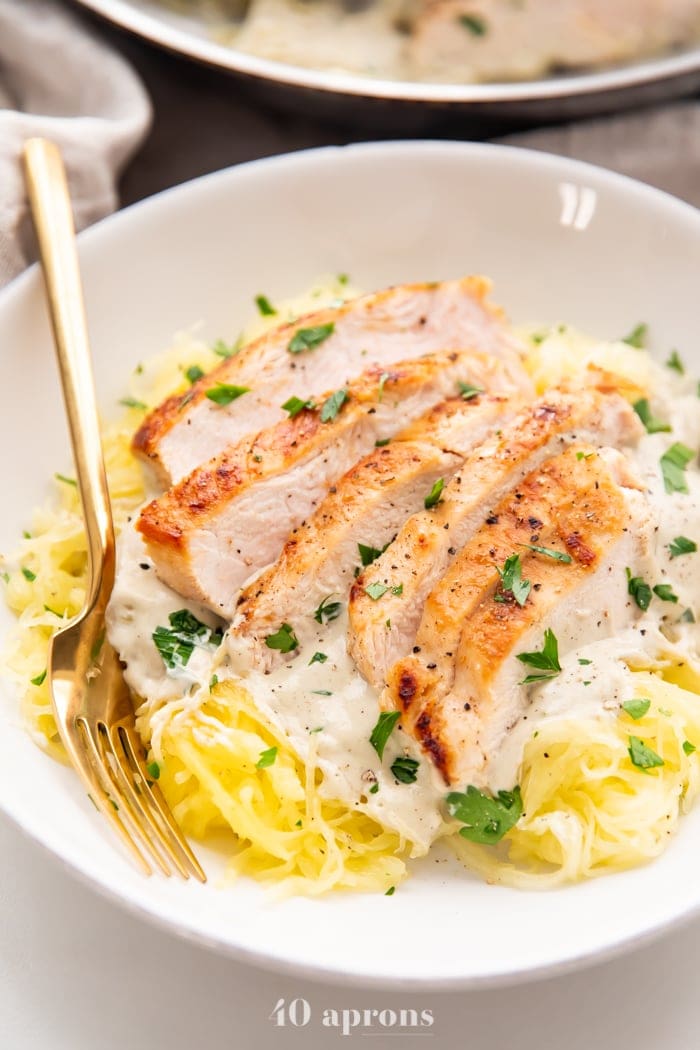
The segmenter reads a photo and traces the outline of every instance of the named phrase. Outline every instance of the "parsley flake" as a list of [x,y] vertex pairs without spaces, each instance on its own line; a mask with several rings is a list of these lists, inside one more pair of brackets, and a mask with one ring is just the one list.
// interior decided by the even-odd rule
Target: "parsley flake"
[[185,375],[189,382],[193,384],[205,376],[204,369],[197,365],[192,365],[186,369]]
[[695,456],[695,452],[680,442],[676,442],[660,457],[660,464],[666,493],[679,492],[685,493],[689,491],[685,474],[685,469]]
[[424,505],[425,509],[431,509],[438,505],[441,501],[445,482],[444,483],[444,478],[439,478],[434,483],[429,494],[424,498]]
[[395,779],[401,783],[407,784],[411,784],[415,782],[417,778],[417,773],[420,763],[416,760],[409,757],[400,756],[395,759],[390,768],[391,772]]
[[389,586],[378,581],[368,585],[368,586],[364,588],[365,592],[373,601],[377,601],[389,590]]
[[678,557],[685,554],[693,553],[697,551],[697,543],[683,536],[676,536],[668,546],[671,559]]
[[632,407],[643,424],[648,433],[671,432],[672,428],[670,424],[664,422],[653,416],[651,409],[649,399],[643,398],[634,403]]
[[455,792],[449,793],[446,798],[446,804],[449,814],[462,823],[459,833],[463,837],[473,842],[489,845],[499,842],[517,823],[522,813],[523,806],[520,788],[516,786],[512,791],[500,791],[494,796],[481,792],[474,786],[468,786],[465,793]]
[[685,740],[682,745],[682,749],[687,756],[693,753],[697,750],[696,746],[689,741]]
[[673,370],[681,375],[685,375],[685,367],[683,362],[679,355],[677,350],[674,349],[665,363],[668,368]]
[[261,294],[255,297],[255,302],[261,316],[273,316],[277,314],[277,310],[272,306],[268,298]]
[[168,670],[178,670],[186,666],[196,646],[201,647],[220,644],[222,636],[221,629],[214,630],[196,617],[188,609],[181,609],[169,615],[170,628],[158,625],[152,634],[152,639]]
[[517,604],[523,607],[525,604],[531,589],[531,582],[522,578],[522,566],[520,556],[515,554],[507,558],[502,569],[496,567],[500,577],[502,590],[511,593]]
[[470,401],[485,391],[481,388],[476,387],[468,383],[458,381],[458,387],[460,395],[464,401]]
[[316,651],[309,662],[308,667],[316,663],[325,663],[328,659],[328,655],[322,652]]
[[624,711],[635,721],[640,720],[649,710],[651,702],[647,697],[640,699],[635,699],[623,702],[621,706]]
[[151,780],[156,781],[159,779],[161,770],[158,761],[152,760],[147,763],[146,769]]
[[218,382],[212,387],[205,391],[205,394],[208,399],[221,406],[226,406],[251,389],[247,387]]
[[333,621],[339,617],[342,611],[342,603],[338,601],[331,601],[333,595],[328,595],[320,604],[314,612],[314,619],[320,624],[328,623]]
[[289,353],[297,354],[315,349],[320,345],[333,333],[335,326],[333,322],[329,323],[297,330],[289,343],[287,348]]
[[532,544],[520,544],[532,551],[569,565],[572,561],[572,557],[567,553],[545,547]]
[[401,715],[400,711],[385,711],[380,713],[378,720],[372,731],[369,742],[381,760],[383,755],[386,744]]
[[640,323],[625,337],[621,341],[637,349],[643,349],[646,344],[646,340],[648,333],[648,325],[645,323]]
[[475,37],[482,37],[486,35],[488,28],[486,21],[480,16],[473,14],[465,13],[457,16],[457,23],[467,30]]
[[262,751],[256,764],[256,768],[261,770],[272,766],[275,762],[277,755],[279,749],[275,746],[274,746]]
[[637,768],[646,771],[652,768],[664,766],[664,760],[652,749],[639,738],[631,735],[629,738],[629,744],[628,751],[632,764]]
[[284,654],[288,653],[298,648],[299,643],[294,632],[292,627],[287,623],[283,623],[278,630],[278,631],[266,637],[265,643],[268,648],[279,651]]
[[359,543],[358,544],[358,549],[363,567],[367,567],[383,554],[389,545],[388,543],[381,549]]
[[135,398],[128,396],[119,400],[119,404],[125,407],[145,411],[147,410],[147,405],[143,402]]
[[21,569],[22,574],[28,582],[32,582],[36,580],[36,574],[28,568],[23,566]]
[[313,400],[303,400],[295,396],[291,396],[286,402],[282,404],[281,408],[289,413],[289,418],[293,418],[306,409],[311,410],[315,408],[315,404]]
[[674,592],[670,584],[658,584],[653,587],[653,592],[660,600],[678,604],[678,597]]
[[637,605],[642,611],[646,611],[650,604],[652,597],[652,591],[650,586],[646,583],[642,577],[633,577],[629,568],[625,568],[628,582],[628,593],[634,600]]
[[57,472],[54,476],[56,480],[73,487],[77,489],[77,481],[74,479],[58,473]]
[[558,641],[552,630],[548,627],[544,633],[544,642],[542,651],[526,652],[517,654],[517,658],[523,663],[536,669],[541,673],[529,675],[520,684],[526,685],[548,680],[554,677],[561,672],[558,654]]
[[341,388],[329,396],[324,402],[321,408],[320,419],[323,424],[334,420],[349,397],[348,392],[346,388]]
[[31,684],[37,686],[41,686],[45,680],[47,675],[47,669],[44,669],[40,674],[30,679]]

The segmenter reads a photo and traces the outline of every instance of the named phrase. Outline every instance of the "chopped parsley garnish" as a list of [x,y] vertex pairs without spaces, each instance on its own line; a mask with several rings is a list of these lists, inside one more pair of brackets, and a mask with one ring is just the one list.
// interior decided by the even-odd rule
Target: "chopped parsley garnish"
[[335,326],[333,322],[313,327],[298,329],[290,341],[287,348],[290,353],[297,354],[315,349],[321,344],[333,333]]
[[682,749],[687,756],[693,753],[697,750],[696,746],[689,741],[685,740],[682,745]]
[[507,558],[502,569],[497,568],[500,577],[502,590],[511,593],[519,606],[524,606],[531,589],[531,582],[522,578],[522,567],[519,555],[515,554]]
[[210,678],[209,683],[209,689],[210,691],[217,685],[219,680],[217,675],[213,674]]
[[678,603],[678,597],[674,592],[670,584],[658,584],[653,587],[653,591],[656,596],[663,601]]
[[384,447],[390,444],[391,438],[387,438],[375,441],[375,447],[379,448]]
[[154,760],[148,762],[146,768],[149,776],[152,780],[157,781],[160,776],[160,766],[158,762]]
[[363,567],[367,567],[383,554],[387,548],[388,544],[381,549],[358,543],[358,549]]
[[592,664],[592,659],[580,658],[578,660],[579,665],[583,666],[587,666]]
[[683,536],[676,536],[668,546],[669,552],[672,559],[682,555],[696,552],[698,548],[696,542]]
[[56,480],[73,487],[77,487],[77,481],[74,479],[58,473],[57,472],[54,476]]
[[147,411],[147,405],[143,402],[135,398],[128,396],[119,400],[119,404],[125,407],[136,409],[143,411]]
[[414,783],[417,778],[417,773],[420,762],[409,757],[400,756],[395,759],[390,768],[392,774],[400,783],[409,784]]
[[279,749],[275,746],[274,746],[262,751],[256,764],[256,769],[264,769],[269,767],[274,764]]
[[476,387],[468,383],[458,381],[458,387],[461,397],[466,401],[472,400],[480,394],[484,392],[482,388]]
[[378,581],[368,585],[364,590],[367,595],[374,601],[378,600],[389,590],[389,586]]
[[185,373],[186,377],[192,385],[204,376],[204,371],[199,365],[193,365],[188,367]]
[[318,690],[311,690],[312,693],[316,695],[327,696],[333,696],[333,691],[324,689],[320,689]]
[[47,675],[47,669],[44,669],[40,674],[30,679],[31,684],[37,686],[41,686],[45,680]]
[[648,433],[671,432],[672,426],[653,416],[650,406],[650,401],[646,398],[642,398],[633,404],[634,410],[645,427]]
[[395,891],[395,886],[392,885],[386,890],[384,895],[389,896],[390,896],[394,895]]
[[341,273],[337,275],[336,279],[339,284],[343,286],[348,284],[349,280],[349,275],[346,273]]
[[379,783],[375,781],[375,783],[369,788],[369,792],[370,794],[374,794],[378,793],[379,789]]
[[328,655],[322,652],[318,651],[313,654],[308,666],[312,665],[316,663],[325,663],[328,659]]
[[23,566],[21,569],[22,575],[30,582],[36,581],[36,574],[28,568]]
[[292,627],[287,623],[283,623],[278,630],[278,631],[266,637],[265,643],[268,648],[279,651],[285,654],[297,649],[299,644]]
[[480,16],[473,14],[464,13],[457,16],[457,22],[474,36],[479,37],[486,35],[488,28],[486,21]]
[[516,825],[522,813],[523,806],[520,788],[516,786],[512,791],[499,791],[495,797],[480,791],[475,786],[469,786],[464,793],[452,792],[447,795],[446,803],[449,814],[462,823],[459,834],[472,842],[489,845],[496,844]]
[[652,597],[652,591],[650,586],[646,583],[642,577],[633,577],[629,568],[625,568],[628,582],[628,593],[634,600],[637,605],[642,611],[646,611],[650,604]]
[[306,409],[312,409],[316,406],[313,400],[303,400],[295,396],[291,396],[281,407],[289,414],[289,418],[293,418]]
[[639,738],[635,736],[629,736],[629,744],[628,751],[632,764],[643,771],[665,765],[664,760],[652,749]]
[[324,402],[321,408],[320,419],[323,424],[334,420],[349,397],[347,389],[341,388],[329,396]]
[[434,483],[429,494],[424,498],[424,505],[425,509],[431,509],[438,505],[441,502],[442,494],[444,487],[444,478],[439,478]]
[[213,352],[224,359],[228,359],[237,354],[240,350],[243,344],[242,336],[239,337],[234,344],[226,344],[224,341],[220,339],[215,342],[212,347]]
[[680,622],[695,623],[696,619],[692,609],[690,608],[686,608],[680,618]]
[[545,547],[532,544],[520,544],[523,546],[535,552],[566,564],[572,563],[572,557],[567,553]]
[[676,349],[674,349],[665,363],[668,368],[673,370],[681,375],[685,375],[685,366]]
[[651,702],[648,698],[642,699],[635,699],[623,702],[621,706],[624,711],[635,721],[640,720],[649,710]]
[[272,306],[268,298],[262,294],[255,297],[255,302],[260,314],[263,316],[273,316],[277,314],[277,310]]
[[169,615],[170,627],[157,626],[152,635],[152,639],[168,670],[176,670],[186,666],[196,646],[218,645],[221,641],[222,635],[220,629],[214,630],[196,617],[188,609],[182,609]]
[[381,760],[388,739],[400,718],[402,714],[398,711],[393,711],[387,712],[385,711],[380,713],[378,720],[372,731],[369,741]]
[[320,624],[328,623],[333,621],[339,617],[342,611],[342,603],[338,601],[332,601],[333,595],[328,595],[318,606],[314,613],[314,619]]
[[593,457],[596,454],[593,452],[589,453],[585,453],[582,451],[576,451],[576,457],[577,461],[587,460]]
[[520,684],[526,685],[551,679],[561,672],[558,654],[558,641],[552,630],[548,627],[544,633],[544,642],[542,651],[526,652],[517,654],[517,658],[523,663],[536,669],[539,673],[528,675]]
[[250,390],[248,387],[234,385],[219,382],[205,392],[207,398],[212,401],[221,406],[226,406]]
[[666,493],[679,492],[687,493],[689,491],[685,474],[686,467],[695,456],[695,452],[680,442],[676,442],[661,456],[660,463]]
[[640,323],[625,337],[621,341],[637,349],[642,349],[645,347],[648,330],[648,325],[645,323]]

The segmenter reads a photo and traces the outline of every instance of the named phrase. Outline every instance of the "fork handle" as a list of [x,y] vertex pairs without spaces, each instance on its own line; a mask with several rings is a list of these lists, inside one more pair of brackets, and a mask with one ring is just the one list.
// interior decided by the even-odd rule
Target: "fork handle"
[[73,218],[65,169],[59,149],[53,143],[41,138],[31,138],[24,144],[23,155],[25,178],[31,211],[37,235],[74,458],[88,541],[88,568],[86,608],[106,601],[114,581],[114,531],[103,458]]

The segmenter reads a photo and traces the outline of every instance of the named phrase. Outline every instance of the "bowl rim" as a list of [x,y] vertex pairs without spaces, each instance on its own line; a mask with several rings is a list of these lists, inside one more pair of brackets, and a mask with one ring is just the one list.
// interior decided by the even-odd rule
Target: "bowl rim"
[[148,11],[137,8],[127,0],[75,0],[82,6],[154,44],[209,66],[269,82],[311,90],[330,95],[338,94],[376,100],[454,105],[500,105],[584,98],[671,80],[700,71],[700,45],[678,52],[595,71],[542,78],[536,80],[478,84],[444,84],[363,77],[357,74],[309,69],[249,54],[186,31]]
[[[161,912],[150,903],[123,891],[103,870],[76,853],[34,814],[15,799],[0,794],[0,812],[80,881],[140,918],[189,942],[262,969],[294,975],[300,978],[358,987],[372,986],[385,989],[447,990],[503,987],[565,973],[609,959],[645,944],[700,912],[700,892],[695,903],[678,914],[655,919],[613,942],[597,945],[526,968],[521,966],[478,975],[399,975],[369,969],[359,972],[319,963],[299,963],[288,953],[277,954],[214,938],[193,925]],[[186,198],[209,194],[210,188],[235,181],[239,174],[262,168],[287,170],[347,154],[415,156],[461,156],[473,163],[499,157],[512,169],[517,164],[559,174],[563,179],[593,182],[638,198],[653,209],[658,207],[691,225],[700,243],[700,210],[659,189],[592,164],[534,150],[499,144],[459,142],[426,139],[329,146],[259,159],[208,174],[170,188],[112,214],[78,235],[80,246],[109,249],[110,232],[124,229],[133,236],[143,209],[155,214]],[[40,267],[35,263],[0,291],[0,315],[41,281]]]

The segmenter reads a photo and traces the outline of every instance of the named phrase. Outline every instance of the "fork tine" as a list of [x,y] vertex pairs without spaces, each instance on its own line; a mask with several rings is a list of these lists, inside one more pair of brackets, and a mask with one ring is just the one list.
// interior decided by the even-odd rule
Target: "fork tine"
[[77,746],[72,736],[64,735],[63,739],[71,756],[72,763],[88,790],[88,795],[98,810],[110,823],[133,859],[147,876],[152,876],[152,869],[119,815],[119,810],[103,782],[104,776],[101,762],[90,733],[84,723],[76,722],[76,730],[81,736],[81,746]]
[[129,778],[125,775],[120,758],[114,747],[109,728],[104,722],[98,721],[95,725],[94,731],[90,734],[95,749],[99,755],[102,768],[111,785],[112,790],[118,799],[131,828],[138,835],[140,847],[147,850],[149,858],[160,870],[163,875],[170,877],[172,872],[166,858],[162,856],[154,843],[154,837],[150,830],[149,821],[145,820],[136,792]]
[[163,836],[168,843],[171,856],[177,849],[186,858],[191,871],[202,884],[207,881],[206,875],[178,826],[157,784],[152,783],[144,763],[140,756],[140,746],[136,740],[130,726],[122,724],[117,730],[125,753],[129,761],[133,776],[137,774],[140,780],[139,786],[142,796],[148,799],[152,813],[157,813],[162,828],[159,839]]
[[150,831],[150,841],[154,850],[158,847],[165,860],[175,867],[183,879],[189,879],[190,873],[184,862],[176,843],[173,843],[167,829],[162,826],[158,810],[152,803],[147,790],[147,784],[144,772],[138,764],[134,766],[130,752],[125,741],[126,734],[119,725],[105,726],[103,730],[111,745],[110,755],[114,757],[118,777],[128,793],[132,808],[136,810],[141,821],[146,822]]

